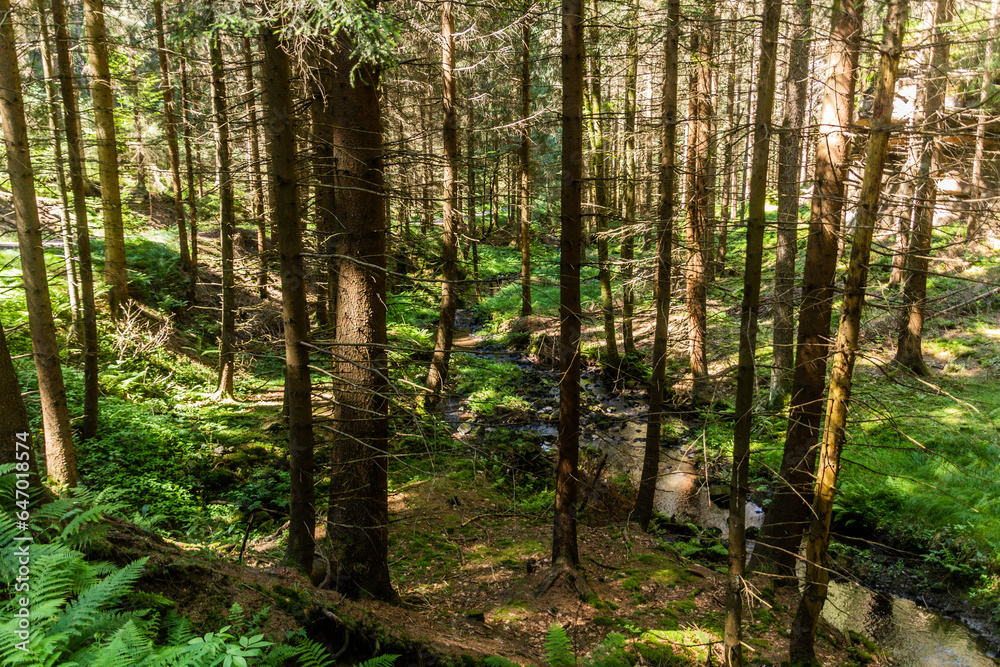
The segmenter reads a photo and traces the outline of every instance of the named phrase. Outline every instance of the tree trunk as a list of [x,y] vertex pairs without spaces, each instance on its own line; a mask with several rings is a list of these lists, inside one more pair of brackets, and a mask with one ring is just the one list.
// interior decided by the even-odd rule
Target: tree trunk
[[785,107],[778,147],[778,202],[777,221],[778,233],[775,268],[775,304],[773,324],[773,363],[768,404],[773,409],[783,408],[791,388],[794,349],[794,288],[800,189],[799,176],[802,151],[802,140],[809,81],[808,74],[811,27],[811,0],[797,0],[791,22],[793,32],[790,37],[789,64],[785,82]]
[[295,163],[295,145],[294,108],[290,85],[290,68],[287,56],[274,30],[265,28],[261,32],[261,41],[264,51],[264,68],[268,99],[269,142],[272,147],[272,177],[274,181],[277,242],[280,258],[282,304],[285,344],[285,389],[288,400],[288,422],[290,465],[290,495],[288,544],[285,561],[307,575],[311,573],[314,554],[315,513],[314,508],[314,448],[308,348],[309,328],[305,289]]
[[33,446],[27,412],[22,398],[20,386],[7,343],[2,323],[0,323],[0,403],[4,408],[0,413],[0,464],[15,464],[15,472],[30,475],[32,489],[40,488],[36,454]]
[[580,279],[581,198],[583,176],[582,129],[583,64],[584,62],[582,0],[563,0],[561,29],[562,69],[561,231],[560,238],[560,331],[559,350],[560,372],[560,422],[559,427],[552,557],[552,565],[576,569],[579,564],[576,515],[577,485],[580,427],[580,347],[581,325]]
[[257,113],[255,96],[256,84],[253,69],[253,58],[250,37],[244,37],[242,43],[242,53],[244,69],[244,82],[246,89],[246,103],[248,115],[247,137],[249,190],[251,194],[251,212],[257,228],[257,245],[258,255],[257,282],[258,294],[261,299],[267,298],[268,263],[267,258],[267,227],[264,210],[264,194],[261,173],[261,155],[259,147]]
[[477,214],[475,191],[475,176],[474,159],[475,135],[472,125],[472,114],[470,110],[468,125],[466,133],[467,139],[467,153],[468,157],[467,170],[467,196],[466,200],[467,212],[467,233],[471,240],[471,247],[473,267],[473,287],[475,299],[478,303],[480,297],[478,243]]
[[737,31],[733,30],[730,34],[729,46],[730,50],[727,79],[727,95],[726,112],[727,132],[722,161],[723,183],[721,214],[718,226],[718,241],[716,245],[716,269],[718,274],[723,274],[726,262],[728,229],[731,223],[736,177],[733,153],[736,142],[736,129],[739,123],[733,113],[738,113],[735,105],[737,48]]
[[710,37],[705,32],[705,24],[714,12],[713,0],[706,0],[702,13],[702,25],[689,34],[689,47],[697,60],[690,73],[691,93],[689,105],[690,129],[689,135],[686,204],[688,222],[687,307],[688,314],[691,384],[691,398],[701,399],[706,388],[708,370],[707,363],[706,340],[707,336],[706,247],[709,222],[709,190],[711,139],[710,135],[712,46]]
[[16,42],[9,0],[0,0],[0,110],[7,156],[7,169],[15,213],[22,274],[28,313],[33,355],[40,393],[48,476],[61,485],[72,487],[77,483],[76,461],[53,317],[41,237],[21,85],[20,71],[16,55]]
[[757,385],[755,357],[765,228],[765,214],[776,73],[778,34],[781,15],[781,0],[766,0],[762,20],[759,73],[757,85],[744,275],[739,343],[732,473],[730,482],[729,529],[729,562],[727,582],[725,635],[724,639],[726,662],[730,667],[743,667],[741,618],[746,558],[745,514],[754,401]]
[[625,169],[624,202],[625,215],[621,248],[623,304],[622,317],[623,348],[626,355],[636,355],[636,351],[633,333],[633,320],[635,301],[633,274],[636,216],[636,96],[638,61],[638,25],[635,4],[629,7],[625,85],[624,164]]
[[76,262],[73,252],[74,238],[67,185],[65,175],[62,141],[63,124],[62,115],[57,97],[51,41],[49,32],[48,17],[42,1],[37,0],[36,5],[39,21],[43,73],[45,80],[46,99],[49,109],[47,116],[53,140],[53,151],[58,189],[60,197],[61,208],[63,249],[69,302],[72,321],[71,335],[79,341],[83,340],[83,330]]
[[124,239],[115,123],[114,118],[114,97],[111,85],[103,0],[84,0],[84,17],[88,42],[88,64],[91,75],[91,89],[95,118],[104,228],[105,254],[105,279],[109,288],[109,306],[112,319],[117,319],[128,296]]
[[[317,304],[317,314],[326,330],[326,337],[332,339],[336,338],[337,294],[337,253],[335,237],[336,225],[336,166],[334,159],[332,106],[336,103],[332,97],[333,79],[329,64],[329,49],[323,47],[313,65],[314,71],[311,77],[311,101],[310,106],[313,131],[313,172],[316,184],[316,205],[317,251],[323,259],[320,270],[322,291]],[[264,271],[266,271],[266,262],[262,262]]]
[[897,351],[893,362],[919,375],[930,375],[922,354],[922,334],[926,301],[927,272],[936,203],[938,166],[941,160],[936,142],[942,126],[950,47],[950,41],[945,32],[947,24],[951,22],[952,4],[950,0],[936,0],[933,22],[932,51],[929,72],[925,81],[925,102],[924,125],[919,175],[914,204],[914,224],[910,239],[906,276],[903,286],[903,295],[907,310],[899,321]]
[[234,209],[234,190],[231,171],[228,106],[220,37],[217,32],[211,38],[209,43],[217,168],[217,177],[219,185],[220,233],[222,276],[221,330],[219,340],[219,380],[217,396],[222,399],[232,399],[234,391],[235,351],[235,288],[233,238],[235,220]]
[[851,245],[851,255],[846,277],[840,326],[838,331],[828,397],[824,431],[812,505],[813,516],[807,540],[805,589],[793,623],[790,645],[791,662],[815,663],[813,639],[827,593],[829,577],[829,557],[827,551],[837,478],[845,435],[854,364],[857,355],[861,316],[866,287],[873,230],[877,221],[883,169],[888,147],[896,79],[908,11],[908,0],[892,0],[887,10],[864,175],[858,209],[858,219]]
[[[589,139],[591,147],[591,172],[594,185],[594,192],[596,223],[596,240],[598,260],[598,278],[601,289],[601,309],[603,317],[607,365],[617,368],[621,362],[618,350],[614,311],[614,302],[608,246],[608,213],[609,209],[607,159],[603,126],[605,109],[602,98],[600,37],[599,24],[595,19],[590,30],[591,51],[590,58],[590,84],[586,95]],[[597,0],[594,0],[594,15],[598,13]]]
[[532,314],[530,248],[531,237],[530,218],[530,130],[529,121],[531,114],[530,79],[530,15],[526,15],[522,26],[521,45],[521,116],[522,120],[520,128],[521,139],[519,149],[519,176],[521,271],[522,295],[520,316],[525,317]]
[[649,409],[642,471],[633,518],[646,531],[653,514],[653,505],[659,469],[659,455],[664,402],[670,302],[671,298],[671,267],[672,229],[674,210],[674,194],[676,178],[675,157],[677,121],[678,49],[679,44],[680,0],[670,0],[668,4],[668,26],[664,46],[664,76],[662,92],[662,133],[659,170],[660,194],[658,209],[656,269],[656,314],[652,356],[653,364],[649,389]]
[[180,163],[174,107],[174,90],[171,82],[168,56],[165,43],[162,0],[154,0],[153,5],[157,34],[157,45],[163,101],[163,112],[166,131],[174,199],[175,218],[178,229],[181,261],[186,271],[191,271],[191,257],[189,251],[183,199],[183,188],[181,180]]
[[346,588],[380,599],[395,600],[388,569],[388,502],[387,498],[388,434],[388,372],[385,291],[385,241],[382,124],[379,97],[379,70],[373,65],[351,58],[353,47],[348,36],[340,32],[333,53],[335,103],[333,107],[335,162],[338,166],[338,249],[341,254],[337,314],[337,360],[334,370],[341,382],[337,395],[336,425],[338,432],[334,440],[327,533],[333,547],[331,561],[336,557]]
[[74,82],[75,73],[72,67],[70,54],[71,46],[64,0],[52,0],[52,11],[56,42],[56,50],[60,87],[64,110],[68,163],[76,224],[83,323],[84,411],[80,429],[81,439],[86,440],[96,435],[99,407],[98,346],[97,324],[92,262],[85,189],[84,155],[79,111]]
[[189,210],[190,230],[191,284],[189,289],[192,302],[194,299],[194,288],[197,281],[198,237],[196,194],[194,172],[194,159],[191,142],[190,92],[187,75],[186,58],[181,57],[181,78],[182,110],[184,131],[185,163],[187,186],[187,195]]
[[982,175],[985,150],[985,131],[988,115],[986,106],[990,95],[991,86],[995,72],[994,63],[995,43],[1000,35],[1000,0],[991,0],[990,25],[985,41],[985,50],[981,83],[980,100],[976,130],[976,140],[972,174],[974,213],[970,216],[967,228],[966,236],[969,240],[975,237],[988,208],[982,200],[987,187]]
[[445,0],[442,6],[443,130],[444,168],[443,183],[443,275],[441,308],[434,350],[426,384],[428,392],[425,398],[425,405],[432,407],[436,405],[446,384],[454,331],[454,321],[458,303],[457,286],[457,229],[460,224],[460,217],[456,202],[456,178],[459,156],[456,99],[457,95],[454,68],[454,27],[451,0]]
[[860,8],[853,0],[842,0],[833,13],[829,57],[829,68],[820,116],[814,184],[805,263],[789,415],[783,454],[775,495],[766,513],[751,563],[752,568],[792,577],[803,530],[807,526],[822,397],[825,383],[840,220],[850,148],[849,127],[851,123],[858,52],[862,26]]

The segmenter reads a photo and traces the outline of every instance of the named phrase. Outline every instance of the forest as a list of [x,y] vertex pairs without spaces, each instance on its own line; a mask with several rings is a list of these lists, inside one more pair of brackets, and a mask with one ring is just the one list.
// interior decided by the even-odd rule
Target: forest
[[188,0],[0,0],[0,107],[6,164],[0,192],[0,666],[415,666],[510,667],[997,665],[1000,634],[1000,0],[738,0],[518,0]]

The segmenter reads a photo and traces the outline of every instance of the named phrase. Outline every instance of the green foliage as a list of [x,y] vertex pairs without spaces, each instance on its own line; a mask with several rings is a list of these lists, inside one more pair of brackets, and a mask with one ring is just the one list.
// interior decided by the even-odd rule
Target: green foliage
[[[626,667],[630,665],[626,651],[626,641],[624,636],[618,633],[611,633],[594,649],[589,658],[578,661],[571,642],[565,629],[554,622],[550,627],[544,641],[544,649],[545,657],[549,667]],[[512,663],[506,661],[495,665],[487,663],[488,667],[508,667]]]
[[558,624],[554,623],[550,626],[544,642],[544,650],[546,659],[550,667],[576,667],[576,659],[572,644],[565,629]]

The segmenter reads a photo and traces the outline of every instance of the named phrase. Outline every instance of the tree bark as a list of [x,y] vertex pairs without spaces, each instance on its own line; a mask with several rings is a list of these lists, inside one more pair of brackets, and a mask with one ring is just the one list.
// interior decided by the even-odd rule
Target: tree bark
[[194,172],[194,159],[191,142],[190,91],[188,83],[186,57],[181,57],[181,77],[182,111],[184,132],[185,164],[190,226],[190,254],[192,267],[190,293],[194,301],[194,288],[197,281],[198,235],[196,195]]
[[942,129],[945,93],[949,63],[950,41],[945,33],[946,25],[951,22],[952,4],[951,0],[936,0],[932,29],[932,51],[929,71],[925,83],[925,111],[919,175],[914,200],[914,223],[907,255],[907,270],[903,288],[903,298],[907,308],[899,322],[897,348],[894,363],[919,375],[931,375],[922,354],[922,334],[926,304],[927,273],[937,194],[937,174],[940,158],[937,137]]
[[31,480],[31,488],[40,488],[36,454],[33,446],[27,412],[24,404],[18,379],[11,357],[2,323],[0,323],[0,403],[4,408],[0,413],[0,464],[15,464],[16,473],[27,473]]
[[112,319],[117,319],[128,296],[127,280],[116,133],[114,117],[114,97],[111,85],[103,0],[84,0],[84,17],[88,42],[88,64],[91,74],[91,89],[95,118],[104,228],[105,254],[105,279],[109,288],[109,306]]
[[76,260],[73,253],[74,239],[72,219],[70,213],[69,197],[65,174],[62,144],[63,120],[57,96],[53,62],[52,45],[50,37],[47,14],[42,0],[37,0],[36,6],[39,22],[43,74],[45,79],[46,100],[49,108],[47,116],[53,140],[53,151],[57,183],[61,206],[63,250],[70,310],[72,320],[71,335],[82,342],[83,338],[83,328]]
[[[617,345],[617,333],[615,325],[614,302],[608,246],[608,213],[609,209],[607,159],[603,126],[603,115],[605,111],[602,98],[600,37],[599,24],[595,19],[590,30],[591,51],[590,58],[590,84],[586,95],[589,139],[591,148],[591,172],[594,184],[594,192],[596,224],[596,240],[598,260],[598,278],[601,289],[601,309],[603,317],[607,365],[617,368],[621,362]],[[596,17],[598,0],[594,0],[594,12]]]
[[274,30],[266,28],[261,31],[264,60],[265,83],[268,93],[268,122],[272,159],[271,175],[274,182],[275,202],[274,214],[280,260],[283,320],[285,341],[285,388],[289,407],[288,421],[290,464],[290,496],[288,544],[285,561],[307,575],[311,574],[314,555],[315,514],[314,507],[314,449],[309,354],[305,345],[309,338],[309,324],[306,301],[295,162],[295,143],[294,108],[290,85],[290,67],[288,58]]
[[231,168],[228,104],[220,37],[217,32],[211,38],[209,43],[216,154],[217,158],[217,177],[219,184],[220,233],[222,275],[221,330],[219,340],[219,368],[217,397],[232,400],[234,393],[235,352],[235,287],[233,237],[235,223],[234,206],[234,190]]
[[662,127],[659,170],[660,196],[658,209],[656,268],[656,313],[652,356],[653,363],[649,388],[649,410],[644,451],[643,465],[633,518],[646,531],[653,514],[653,506],[659,469],[659,455],[666,379],[667,341],[671,295],[671,268],[672,230],[674,211],[674,194],[676,179],[675,154],[677,127],[677,101],[680,0],[670,0],[668,4],[668,26],[664,44],[664,76],[662,92]]
[[713,0],[707,0],[702,10],[702,25],[690,33],[689,47],[696,60],[690,74],[691,92],[689,106],[690,127],[689,134],[686,203],[688,226],[688,254],[686,287],[691,377],[691,398],[698,400],[705,392],[708,373],[706,343],[707,334],[706,247],[710,213],[708,209],[709,204],[711,139],[710,135],[712,58],[712,44],[703,23],[713,14]]
[[44,432],[47,474],[58,484],[73,487],[77,481],[76,461],[53,317],[41,237],[21,85],[20,71],[16,55],[16,42],[9,0],[0,0],[0,108],[7,158],[7,167],[16,219],[21,267],[29,319],[33,356],[38,381]]
[[98,346],[97,324],[92,262],[85,189],[84,154],[80,124],[80,118],[70,54],[71,46],[64,0],[51,0],[56,42],[56,52],[60,87],[64,110],[68,163],[73,200],[78,255],[83,322],[84,410],[80,431],[81,439],[86,440],[96,435],[99,407]]
[[812,505],[813,517],[810,524],[806,552],[806,585],[793,623],[790,645],[790,661],[812,664],[816,661],[813,643],[815,632],[826,597],[829,578],[829,557],[827,551],[836,485],[845,435],[853,372],[858,348],[861,316],[867,280],[873,230],[877,222],[883,170],[888,147],[897,72],[909,8],[907,0],[893,0],[887,8],[864,175],[858,209],[858,218],[851,246],[851,255],[846,277],[841,318],[836,341],[832,373],[828,394],[824,431]]
[[580,270],[581,202],[583,169],[582,134],[583,60],[584,62],[582,0],[562,0],[561,54],[562,106],[560,275],[560,339],[559,343],[560,377],[560,415],[552,557],[553,565],[576,569],[579,564],[576,513],[577,483],[580,427],[580,343],[581,327]]
[[633,333],[633,319],[635,304],[635,295],[633,281],[633,274],[636,216],[636,96],[638,61],[638,25],[635,4],[629,6],[628,16],[627,59],[625,77],[625,90],[624,159],[625,182],[623,188],[625,214],[621,250],[623,303],[622,318],[623,348],[626,355],[637,355]]
[[967,227],[966,238],[971,239],[975,237],[986,213],[987,208],[982,200],[987,187],[982,176],[985,151],[985,132],[988,115],[986,107],[989,98],[991,85],[995,71],[993,64],[996,41],[1000,35],[1000,0],[991,0],[989,31],[986,36],[980,97],[976,130],[976,140],[972,174],[974,213],[970,217]]
[[529,120],[531,115],[530,76],[530,15],[526,15],[522,26],[521,45],[521,125],[519,129],[521,136],[519,151],[519,196],[522,298],[520,315],[524,317],[532,315],[530,245],[531,239],[530,216],[530,132]]
[[773,323],[773,361],[768,404],[773,409],[783,408],[791,389],[792,371],[794,359],[794,287],[799,215],[800,173],[805,114],[809,82],[808,75],[811,27],[811,0],[797,0],[791,17],[792,33],[790,37],[789,64],[785,81],[786,100],[778,148],[778,202],[777,221],[778,233],[775,269],[775,305]]
[[340,380],[335,418],[338,432],[334,441],[327,534],[347,590],[386,600],[396,599],[388,572],[388,502],[387,498],[388,434],[388,372],[385,291],[385,235],[382,128],[379,88],[380,70],[374,65],[353,59],[350,38],[342,31],[333,50],[334,80],[334,130],[335,162],[338,166],[338,249],[341,256],[338,292],[336,375]]
[[186,271],[191,271],[191,258],[188,245],[186,220],[184,213],[183,190],[181,181],[180,162],[174,106],[174,90],[171,82],[168,55],[165,42],[162,0],[153,0],[153,5],[157,36],[157,46],[163,101],[163,112],[166,131],[174,199],[174,209],[180,247],[181,263]]
[[257,247],[258,251],[257,284],[258,294],[261,299],[267,298],[268,265],[267,258],[267,227],[264,209],[264,193],[261,172],[261,155],[259,146],[256,98],[256,83],[253,70],[253,57],[250,38],[245,36],[242,42],[242,50],[246,103],[248,115],[247,122],[248,175],[252,215],[257,227]]
[[443,121],[444,174],[443,179],[443,278],[440,316],[432,359],[426,382],[425,406],[432,407],[437,404],[447,382],[454,330],[454,321],[458,303],[457,286],[458,275],[457,256],[457,229],[460,224],[460,216],[456,202],[457,194],[456,179],[459,157],[456,99],[457,95],[454,68],[454,26],[451,0],[445,0],[442,5],[442,21]]
[[854,101],[854,89],[861,32],[861,8],[852,0],[841,0],[833,9],[828,74],[821,108],[813,192],[803,282],[789,415],[783,454],[774,498],[768,507],[753,555],[752,568],[792,577],[803,530],[807,526],[823,392],[825,385],[839,228],[850,147],[849,129]]
[[[336,256],[337,252],[335,237],[337,204],[336,199],[336,165],[334,159],[332,106],[336,103],[332,96],[333,84],[329,50],[324,41],[313,64],[314,69],[311,78],[311,100],[310,107],[313,132],[313,172],[316,183],[316,206],[317,250],[323,259],[320,267],[322,291],[317,304],[317,314],[326,330],[326,338],[335,339],[336,335],[338,265]],[[262,259],[263,269],[266,273],[266,263]]]
[[782,8],[780,0],[767,0],[764,5],[761,34],[759,71],[757,84],[746,242],[746,253],[739,343],[732,473],[730,482],[729,529],[729,557],[727,583],[725,636],[724,640],[726,664],[732,667],[740,667],[744,664],[742,645],[742,604],[746,558],[745,506],[747,494],[751,435],[753,423],[753,404],[757,386],[755,355],[756,348],[765,226],[765,211],[775,88],[778,36]]

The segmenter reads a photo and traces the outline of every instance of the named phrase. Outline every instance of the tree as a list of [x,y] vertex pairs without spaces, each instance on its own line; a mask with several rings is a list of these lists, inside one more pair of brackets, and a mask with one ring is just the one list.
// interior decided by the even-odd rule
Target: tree
[[689,47],[695,59],[690,75],[689,121],[686,202],[688,225],[688,237],[686,242],[688,251],[686,291],[689,331],[691,383],[691,396],[696,399],[701,398],[705,390],[708,373],[706,344],[707,334],[707,284],[706,267],[712,213],[709,208],[711,183],[711,154],[713,139],[711,135],[712,99],[712,74],[713,48],[710,28],[714,15],[714,0],[705,0],[701,9],[700,27],[691,31],[689,38]]
[[75,76],[70,59],[71,45],[64,0],[52,0],[52,10],[55,33],[57,64],[64,114],[68,162],[76,225],[77,255],[79,259],[79,270],[82,310],[84,385],[84,412],[79,434],[83,440],[91,439],[97,432],[99,404],[98,336],[91,249],[85,190],[84,153],[79,111],[74,80]]
[[162,0],[153,0],[153,8],[157,37],[157,48],[163,103],[163,113],[165,125],[173,191],[175,220],[177,225],[181,262],[187,272],[191,270],[191,257],[189,252],[183,198],[183,189],[181,181],[180,162],[174,105],[174,92],[170,74],[170,65],[165,40]]
[[821,107],[816,150],[816,161],[806,253],[789,415],[776,493],[766,513],[753,556],[752,567],[789,576],[794,573],[794,562],[808,516],[819,429],[821,404],[826,378],[826,358],[828,353],[839,230],[850,145],[849,129],[854,101],[854,88],[861,31],[861,12],[854,0],[841,0],[832,13],[828,73]]
[[730,481],[729,532],[729,555],[726,603],[725,648],[726,664],[732,667],[741,667],[743,663],[741,618],[746,558],[745,514],[754,401],[757,385],[755,358],[762,269],[770,141],[775,88],[778,33],[781,16],[781,0],[769,0],[765,3],[762,23],[759,72],[757,84],[746,242],[746,249],[739,343],[732,472]]
[[633,319],[635,303],[635,292],[633,282],[633,272],[636,216],[636,96],[638,61],[638,29],[635,5],[629,5],[628,16],[627,59],[625,77],[625,86],[624,163],[625,167],[623,235],[621,249],[623,302],[622,319],[623,347],[625,355],[636,355],[636,350],[633,332]]
[[217,177],[219,186],[220,237],[222,272],[221,326],[219,338],[219,368],[217,397],[232,400],[234,391],[235,355],[235,287],[233,239],[235,217],[234,208],[234,188],[231,170],[228,105],[220,34],[216,32],[210,37],[209,44],[217,169]]
[[[24,404],[18,379],[11,357],[2,323],[0,323],[0,399],[5,410],[0,411],[0,464],[19,464],[18,472],[29,472],[34,480],[33,486],[37,488],[38,474],[36,455],[32,443],[27,411]],[[24,456],[23,451],[28,453],[27,468],[23,467]]]
[[794,357],[794,287],[800,192],[799,176],[801,165],[803,127],[807,102],[811,20],[811,0],[796,0],[791,18],[792,32],[790,38],[789,63],[784,84],[785,90],[785,109],[781,124],[778,147],[778,201],[777,222],[778,234],[775,265],[775,306],[774,310],[772,370],[768,403],[773,408],[783,407],[790,392]]
[[577,495],[576,485],[579,451],[580,419],[580,340],[581,330],[580,275],[581,203],[583,173],[582,146],[583,49],[582,0],[563,0],[561,44],[562,54],[562,115],[560,271],[560,335],[559,348],[560,374],[559,386],[560,400],[558,450],[552,557],[553,567],[576,569],[579,564],[575,508]]
[[598,278],[601,288],[601,309],[603,317],[607,364],[615,368],[620,365],[614,314],[614,304],[608,248],[608,214],[609,208],[607,159],[603,126],[605,109],[602,97],[600,35],[597,7],[598,0],[594,0],[595,19],[590,27],[590,83],[586,95],[589,139],[591,150],[591,171],[594,187],[598,265]]
[[914,221],[907,257],[907,269],[903,286],[903,294],[906,311],[899,321],[897,349],[894,363],[919,375],[930,375],[922,354],[922,336],[926,303],[927,273],[937,196],[937,171],[941,161],[937,135],[942,131],[950,42],[944,30],[951,20],[952,4],[951,0],[936,0],[932,23],[932,51],[929,71],[925,79],[924,132],[921,149],[918,182],[914,195]]
[[105,279],[109,288],[109,306],[112,319],[118,319],[128,294],[116,132],[114,116],[114,98],[109,66],[107,38],[103,0],[84,0],[84,18],[88,43],[88,62],[91,75],[90,85],[95,117],[105,239]]
[[837,479],[846,432],[847,416],[860,331],[860,321],[865,295],[873,231],[877,221],[882,179],[892,122],[892,110],[897,72],[909,7],[908,0],[892,0],[887,9],[864,174],[858,209],[858,218],[851,246],[851,254],[845,284],[841,319],[834,350],[833,368],[828,391],[825,422],[812,506],[812,518],[806,544],[806,584],[793,624],[790,645],[791,662],[815,663],[813,639],[827,593],[829,577],[829,557],[827,550]]
[[521,262],[521,307],[520,314],[523,318],[532,314],[530,245],[531,241],[530,212],[530,119],[531,113],[530,42],[531,38],[530,25],[530,14],[525,13],[521,29],[521,75],[520,79],[521,97],[521,123],[519,129],[520,137],[519,152],[519,206]]
[[388,571],[388,372],[386,318],[384,169],[381,108],[379,97],[381,68],[375,63],[352,56],[355,37],[341,31],[332,46],[333,90],[337,101],[333,106],[333,143],[339,172],[337,245],[339,261],[335,374],[339,382],[335,420],[337,431],[334,437],[327,536],[347,591],[386,600],[396,599]]
[[987,187],[982,176],[985,153],[987,114],[986,106],[990,96],[990,84],[992,83],[995,70],[994,63],[995,44],[1000,34],[1000,0],[991,0],[990,21],[985,46],[978,115],[976,127],[976,146],[974,156],[972,175],[973,197],[977,202],[977,213],[969,218],[966,235],[969,239],[974,237],[981,222],[984,206],[979,201]]
[[197,280],[198,244],[198,233],[196,195],[194,173],[194,158],[191,143],[191,133],[192,123],[190,115],[190,90],[187,73],[187,58],[181,57],[181,77],[182,113],[184,130],[185,164],[187,191],[187,197],[189,209],[190,231],[190,254],[192,266],[190,292],[194,301],[194,290]]
[[441,308],[434,350],[426,384],[427,391],[426,404],[432,406],[437,403],[447,381],[454,329],[454,319],[458,304],[457,285],[458,276],[457,255],[457,230],[460,224],[460,213],[457,206],[457,174],[459,155],[457,122],[454,41],[454,25],[451,0],[445,0],[442,5],[442,19],[443,129],[443,142],[445,162],[443,184],[443,274]]
[[660,191],[658,214],[656,257],[656,313],[652,356],[653,364],[649,389],[649,409],[642,470],[633,519],[645,530],[648,526],[653,514],[653,505],[659,469],[659,454],[665,389],[669,316],[671,296],[670,288],[672,236],[676,174],[675,155],[677,127],[677,101],[680,0],[670,0],[668,7],[668,26],[664,46],[664,77],[662,91],[662,128],[659,173]]
[[274,183],[274,210],[281,275],[282,307],[285,343],[285,390],[288,407],[288,419],[290,478],[289,533],[285,561],[307,574],[311,573],[314,555],[315,512],[314,507],[314,450],[311,387],[308,350],[309,326],[305,291],[301,233],[299,222],[298,187],[295,166],[295,130],[289,59],[274,28],[263,28],[260,35],[264,53],[265,82],[268,94],[267,114],[272,156],[271,176]]
[[42,245],[21,84],[20,71],[16,55],[16,42],[9,0],[0,0],[0,117],[2,121],[7,158],[7,170],[14,204],[20,257],[29,319],[33,355],[40,393],[48,475],[60,485],[75,487],[77,479],[76,461],[50,298],[47,274]]

